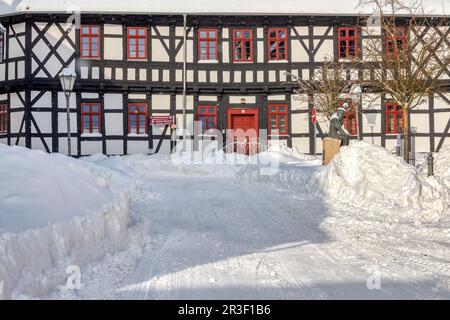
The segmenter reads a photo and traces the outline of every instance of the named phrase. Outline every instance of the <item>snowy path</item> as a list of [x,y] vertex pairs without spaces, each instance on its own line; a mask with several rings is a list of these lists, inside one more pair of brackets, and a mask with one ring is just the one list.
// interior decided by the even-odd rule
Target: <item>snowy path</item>
[[[356,254],[330,240],[319,228],[320,221],[326,214],[326,208],[320,204],[295,194],[266,185],[238,183],[228,178],[196,177],[163,177],[153,178],[146,191],[149,197],[142,199],[138,205],[150,215],[159,237],[157,244],[140,259],[136,269],[125,275],[116,288],[114,297],[128,299],[314,299],[339,298],[412,298],[423,295],[415,284],[407,284],[400,281],[395,283],[383,283],[382,290],[368,290],[366,282],[369,275],[366,270],[367,262],[359,260]],[[178,194],[173,190],[183,190],[182,203]],[[309,211],[307,215],[302,214],[303,209]]]
[[[126,251],[84,268],[82,289],[75,293],[56,293],[53,298],[162,299],[349,299],[449,298],[448,291],[437,290],[434,281],[420,274],[415,275],[399,261],[397,265],[387,265],[381,261],[369,261],[359,252],[343,243],[330,238],[320,227],[330,210],[328,206],[308,196],[277,188],[268,184],[237,181],[234,175],[221,174],[213,175],[190,169],[184,172],[174,172],[169,165],[152,172],[143,172],[138,168],[134,168],[140,187],[136,200],[132,206],[136,216],[140,216],[148,223],[138,226],[153,239],[151,246],[139,254],[134,251],[135,261],[128,260]],[[368,267],[375,264],[382,264],[381,290],[371,290],[367,289]]]

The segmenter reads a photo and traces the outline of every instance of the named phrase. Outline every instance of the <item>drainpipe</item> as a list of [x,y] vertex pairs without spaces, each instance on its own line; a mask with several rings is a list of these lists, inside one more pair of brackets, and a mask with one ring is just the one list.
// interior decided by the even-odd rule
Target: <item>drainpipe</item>
[[187,37],[187,14],[183,14],[183,29],[184,27],[183,36],[183,141],[184,151],[186,148],[186,140],[187,120],[187,111],[186,113],[187,107],[187,98],[186,94],[187,88]]

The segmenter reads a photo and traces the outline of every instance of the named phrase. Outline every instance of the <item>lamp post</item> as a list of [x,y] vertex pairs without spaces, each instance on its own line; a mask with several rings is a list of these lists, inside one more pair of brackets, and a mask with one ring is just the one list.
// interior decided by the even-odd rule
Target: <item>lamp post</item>
[[71,151],[72,151],[71,146],[71,140],[70,117],[70,97],[74,87],[75,81],[77,76],[75,72],[74,72],[69,68],[64,68],[59,76],[61,83],[62,88],[66,98],[66,105],[67,121],[68,143],[68,156],[72,156]]

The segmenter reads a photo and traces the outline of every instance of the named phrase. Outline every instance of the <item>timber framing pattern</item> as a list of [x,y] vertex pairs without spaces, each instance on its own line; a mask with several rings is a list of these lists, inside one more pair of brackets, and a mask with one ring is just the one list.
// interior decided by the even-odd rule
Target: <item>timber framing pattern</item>
[[[64,100],[61,92],[58,75],[64,67],[74,68],[78,75],[72,104],[74,151],[79,156],[90,154],[95,150],[107,154],[128,154],[136,152],[138,142],[141,150],[170,151],[173,146],[170,140],[171,129],[167,126],[162,128],[150,127],[146,135],[128,135],[128,104],[141,103],[148,105],[148,114],[172,115],[179,119],[182,114],[180,96],[182,92],[183,17],[179,15],[122,15],[116,14],[94,15],[82,15],[81,24],[100,26],[100,59],[80,59],[80,31],[66,24],[68,14],[20,14],[0,19],[1,23],[6,26],[4,60],[0,64],[0,103],[9,105],[8,131],[0,136],[0,142],[40,149],[50,152],[66,152],[63,140],[67,135],[62,118],[65,112]],[[362,17],[296,16],[188,16],[187,33],[188,48],[187,75],[187,93],[191,101],[187,113],[191,120],[197,119],[198,105],[217,105],[217,125],[220,130],[227,129],[227,108],[243,108],[242,99],[259,109],[258,126],[263,129],[268,128],[269,104],[285,104],[288,109],[288,134],[279,138],[289,146],[296,146],[301,152],[313,153],[327,133],[327,123],[319,121],[317,141],[314,141],[314,127],[309,117],[314,103],[305,106],[299,105],[294,96],[296,85],[292,81],[290,73],[309,80],[328,56],[339,60],[339,28],[359,26]],[[439,151],[450,139],[450,69],[439,76],[449,94],[430,95],[427,105],[411,112],[412,122],[420,128],[415,135],[423,151]],[[352,137],[370,141],[373,137],[381,146],[391,149],[397,136],[386,133],[386,118],[385,105],[389,98],[383,97],[374,107],[366,108],[363,103],[358,113],[358,135]],[[128,60],[127,31],[128,27],[144,27],[147,31],[148,60]],[[87,136],[81,132],[81,103],[99,103],[102,109],[100,134]],[[233,62],[233,29],[250,29],[252,33],[252,62]],[[218,54],[217,61],[205,63],[199,59],[199,29],[217,29]],[[269,32],[270,28],[287,29],[287,61],[269,61]],[[441,44],[449,47],[450,26],[435,26],[442,37]],[[369,131],[364,115],[369,113],[378,115],[377,131]],[[358,44],[357,55],[363,55],[363,44],[366,38],[358,27],[356,37]],[[349,70],[347,76],[361,79],[366,76],[364,70]],[[110,53],[111,47],[119,47],[118,52]],[[417,37],[422,37],[427,33],[424,29]],[[91,142],[95,147],[85,147]]]

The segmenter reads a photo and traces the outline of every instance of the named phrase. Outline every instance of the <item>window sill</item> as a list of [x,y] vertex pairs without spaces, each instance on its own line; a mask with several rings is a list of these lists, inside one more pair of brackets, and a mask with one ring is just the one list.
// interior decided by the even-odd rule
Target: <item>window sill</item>
[[287,60],[269,60],[268,63],[270,64],[274,64],[281,63],[279,64],[285,63],[289,63],[289,61]]
[[288,137],[291,135],[287,134],[277,134],[279,135],[275,134],[269,134],[269,137]]
[[104,136],[100,133],[82,133],[81,136],[83,138],[88,138],[100,137]]
[[349,63],[356,59],[358,59],[358,57],[352,57],[350,58],[340,58],[339,57],[338,62],[345,62]]
[[149,137],[149,135],[147,134],[141,134],[131,133],[126,136],[131,137]]
[[233,61],[233,63],[238,64],[251,64],[255,62],[253,61]]
[[128,58],[127,61],[130,62],[148,62],[148,59],[132,59]]
[[99,57],[96,58],[92,57],[93,58],[89,57],[80,57],[80,60],[90,60],[99,61],[103,60]]
[[217,60],[199,60],[198,63],[201,64],[216,64],[220,62]]

